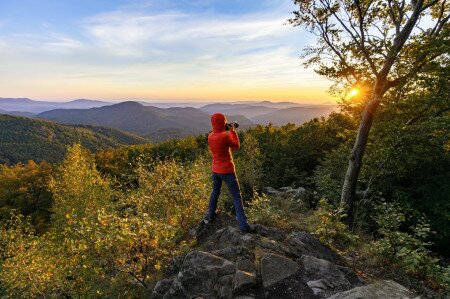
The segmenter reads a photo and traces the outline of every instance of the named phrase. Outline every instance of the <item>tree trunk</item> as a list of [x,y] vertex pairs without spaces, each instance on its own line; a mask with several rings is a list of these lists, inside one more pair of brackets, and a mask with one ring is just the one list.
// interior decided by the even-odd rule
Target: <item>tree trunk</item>
[[342,189],[341,198],[341,204],[344,205],[348,220],[352,223],[354,215],[354,205],[356,197],[356,190],[358,178],[362,164],[362,160],[367,143],[369,134],[373,121],[374,115],[379,105],[384,93],[383,91],[385,83],[376,82],[369,102],[364,109],[361,121],[359,126],[355,143],[349,158],[349,162]]

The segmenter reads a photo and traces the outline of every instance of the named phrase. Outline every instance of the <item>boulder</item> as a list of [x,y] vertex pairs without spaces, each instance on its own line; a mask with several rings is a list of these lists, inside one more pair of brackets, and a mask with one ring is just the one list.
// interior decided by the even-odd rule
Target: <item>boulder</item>
[[291,199],[292,199],[296,197],[302,197],[307,196],[309,192],[304,188],[303,187],[293,188],[289,186],[284,186],[286,187],[282,187],[277,190],[272,187],[267,187],[263,188],[263,192],[269,195],[277,196],[281,196],[292,197]]
[[307,299],[328,298],[340,299],[373,298],[415,298],[413,294],[400,285],[392,281],[382,281],[366,286],[360,278],[350,268],[342,266],[340,257],[311,234],[304,232],[294,232],[288,235],[279,230],[256,225],[256,234],[243,234],[239,229],[234,227],[235,219],[224,213],[219,213],[215,221],[203,227],[202,235],[197,236],[199,247],[203,251],[196,251],[174,259],[171,264],[163,269],[166,278],[157,283],[151,296],[152,299],[199,298],[207,299],[218,298],[252,299],[257,298],[265,299],[278,298],[288,299],[303,298]]
[[200,251],[190,253],[186,256],[180,271],[176,277],[167,293],[163,297],[164,299],[173,298],[189,298],[193,297],[212,298],[232,298],[232,275],[234,275],[236,268],[232,262],[209,253]]
[[350,289],[363,283],[351,269],[334,264],[328,261],[311,256],[303,256],[303,264],[305,272],[305,280],[314,293],[316,295],[325,298],[340,291],[345,291]]
[[255,272],[255,266],[253,262],[245,257],[238,257],[236,261],[236,266],[238,270],[249,272]]
[[254,236],[247,234],[242,234],[239,229],[229,226],[218,230],[211,236],[208,239],[204,246],[208,250],[219,250],[230,246],[234,246],[238,245],[250,249],[254,248],[255,240]]
[[299,195],[307,195],[308,193],[308,192],[305,188],[301,187],[300,187],[296,189],[295,190],[298,196]]
[[243,246],[237,245],[232,245],[234,246],[229,246],[224,248],[212,251],[210,252],[213,254],[233,261],[237,260],[237,258],[241,257],[245,257],[252,258],[252,254],[249,249]]
[[195,230],[195,236],[199,245],[205,242],[215,233],[219,230],[228,226],[238,228],[238,223],[235,218],[228,214],[220,211],[216,215],[214,221],[210,221],[207,225],[202,220]]
[[342,292],[337,293],[327,298],[332,299],[357,299],[361,298],[370,299],[400,299],[420,298],[411,292],[401,285],[394,281],[388,280],[383,280],[364,286],[356,287],[352,289]]
[[290,245],[292,254],[300,257],[304,255],[313,256],[318,258],[327,260],[334,263],[339,263],[340,259],[338,255],[312,235],[308,233],[299,231],[301,232],[294,232],[288,235],[287,240],[288,244]]
[[263,256],[262,257],[260,263],[260,271],[264,288],[265,287],[269,287],[284,279],[289,277],[295,274],[300,270],[300,266],[295,262],[285,257],[275,254],[268,254]]
[[273,195],[277,196],[280,195],[281,192],[278,191],[272,187],[268,186],[270,187],[265,187],[264,190],[266,194]]
[[301,270],[295,274],[284,279],[269,287],[264,288],[260,287],[255,292],[255,298],[266,299],[273,299],[277,298],[288,299],[316,299],[318,298],[304,281],[302,272]]
[[251,272],[247,272],[238,270],[235,274],[234,279],[233,285],[234,287],[234,293],[237,293],[241,291],[246,288],[254,286],[256,283],[256,274]]
[[155,299],[159,299],[163,298],[164,294],[166,294],[169,290],[173,282],[173,279],[163,279],[159,281],[158,281],[155,287],[151,296],[151,298]]
[[280,230],[272,228],[269,228],[259,224],[255,224],[254,227],[256,231],[259,235],[273,239],[273,240],[282,241],[286,238],[286,233]]
[[290,254],[290,249],[281,242],[276,241],[268,238],[263,237],[259,238],[255,241],[255,242],[257,246],[265,251],[269,251],[276,254],[289,256]]

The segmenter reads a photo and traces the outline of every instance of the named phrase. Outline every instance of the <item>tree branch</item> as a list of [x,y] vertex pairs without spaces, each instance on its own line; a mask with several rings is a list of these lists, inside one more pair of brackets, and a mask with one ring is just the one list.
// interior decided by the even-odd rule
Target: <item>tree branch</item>
[[423,2],[423,0],[413,1],[411,2],[415,3],[412,14],[405,25],[400,32],[394,39],[394,43],[389,52],[388,57],[385,62],[379,74],[378,78],[384,80],[387,76],[398,54],[404,45],[409,36],[413,29],[420,15]]
[[426,55],[423,55],[417,59],[416,60],[414,64],[416,67],[412,69],[406,74],[393,80],[387,82],[384,88],[384,92],[388,90],[393,87],[395,87],[402,84],[409,78],[415,75],[420,72],[421,69],[427,64],[431,62],[435,59],[444,54],[445,53],[438,53],[434,55],[433,55],[428,59],[427,60]]
[[432,1],[426,5],[424,5],[420,12],[426,11],[425,10],[439,2],[439,0],[434,0]]
[[334,11],[330,6],[328,2],[324,3],[325,2],[321,1],[333,15],[336,19],[341,25],[348,33],[356,44],[357,44],[362,53],[363,53],[364,57],[368,63],[371,70],[374,75],[377,76],[378,72],[374,63],[367,50],[364,45],[364,42],[360,36],[361,40],[361,42],[358,38],[345,24],[341,19]]
[[[325,25],[321,21],[317,19],[315,15],[313,15],[314,20],[315,20],[322,37],[326,43],[330,48],[338,57],[340,61],[351,73],[354,79],[358,82],[360,82],[359,76],[357,76],[353,69],[347,62],[340,51],[338,51],[330,39],[327,33],[328,31],[328,23],[325,23]],[[327,28],[324,28],[324,26],[327,26],[327,27]]]

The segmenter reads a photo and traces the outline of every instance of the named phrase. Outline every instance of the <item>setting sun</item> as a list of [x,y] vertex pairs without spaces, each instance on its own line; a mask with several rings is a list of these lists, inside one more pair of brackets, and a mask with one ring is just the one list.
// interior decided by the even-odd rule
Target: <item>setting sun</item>
[[359,90],[355,88],[356,89],[352,89],[349,93],[349,97],[353,97],[357,95],[359,92]]

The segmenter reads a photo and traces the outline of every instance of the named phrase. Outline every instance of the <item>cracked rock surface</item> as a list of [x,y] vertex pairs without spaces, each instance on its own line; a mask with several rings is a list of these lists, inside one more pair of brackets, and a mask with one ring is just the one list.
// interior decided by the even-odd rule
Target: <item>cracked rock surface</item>
[[367,284],[350,268],[345,266],[338,255],[312,235],[305,232],[294,232],[287,235],[281,231],[256,224],[256,234],[243,234],[236,226],[233,218],[225,214],[219,214],[216,220],[196,232],[198,248],[186,255],[175,259],[166,269],[166,277],[157,283],[150,298],[155,299],[200,298],[206,299],[219,298],[247,299],[268,298],[322,298],[345,299],[367,298],[372,299],[407,298],[419,298],[398,283],[388,280]]

